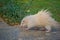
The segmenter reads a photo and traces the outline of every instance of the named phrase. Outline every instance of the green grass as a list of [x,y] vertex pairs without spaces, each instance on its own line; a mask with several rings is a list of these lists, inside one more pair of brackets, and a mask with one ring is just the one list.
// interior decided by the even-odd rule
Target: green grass
[[[56,20],[60,22],[60,0],[29,0],[31,1],[26,0],[22,0],[22,1],[24,5],[22,5],[22,8],[26,8],[24,10],[26,11],[24,12],[26,15],[33,14],[37,13],[39,10],[44,9],[49,9],[49,10],[53,15],[53,16]],[[30,10],[30,12],[27,12],[27,10]]]
[[[58,21],[60,22],[60,0],[0,0],[0,15],[7,23],[16,23],[16,22],[20,23],[20,22],[24,16],[37,13],[39,11],[42,9],[47,9],[53,14],[52,17]],[[5,20],[5,19],[6,19],[7,20]]]

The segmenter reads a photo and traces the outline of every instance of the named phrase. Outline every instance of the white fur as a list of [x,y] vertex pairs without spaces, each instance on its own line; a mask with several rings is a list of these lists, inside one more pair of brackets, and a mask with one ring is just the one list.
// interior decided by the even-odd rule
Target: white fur
[[[31,28],[32,27],[39,26],[43,26],[48,29],[49,32],[51,30],[51,26],[57,26],[58,22],[57,24],[57,20],[56,22],[51,16],[50,12],[46,10],[42,10],[40,11],[36,14],[34,15],[30,15],[23,18],[21,22],[21,26],[25,26],[23,27],[27,26],[26,30],[27,28],[27,30]],[[24,21],[26,22],[23,22]]]

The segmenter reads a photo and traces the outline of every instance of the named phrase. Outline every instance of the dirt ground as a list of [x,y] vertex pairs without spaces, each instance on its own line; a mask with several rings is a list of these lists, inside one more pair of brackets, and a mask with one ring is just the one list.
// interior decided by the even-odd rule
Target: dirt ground
[[[25,31],[20,28],[19,29],[19,35],[18,33],[19,37],[18,35],[18,40],[60,40],[60,31],[52,32],[47,33],[43,31],[39,31],[33,30]],[[8,27],[10,25],[5,24],[7,23],[1,22],[0,23],[0,27]]]

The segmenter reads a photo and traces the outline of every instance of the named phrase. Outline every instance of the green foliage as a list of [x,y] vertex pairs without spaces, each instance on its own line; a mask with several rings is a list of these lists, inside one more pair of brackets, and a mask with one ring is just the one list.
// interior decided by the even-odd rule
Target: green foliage
[[60,18],[59,20],[60,16],[60,0],[0,0],[0,16],[8,23],[16,23],[16,22],[20,23],[21,20],[24,16],[37,13],[39,10],[44,9],[48,9],[50,11],[52,11],[50,12],[54,15],[51,17],[53,17],[58,21],[60,22]]

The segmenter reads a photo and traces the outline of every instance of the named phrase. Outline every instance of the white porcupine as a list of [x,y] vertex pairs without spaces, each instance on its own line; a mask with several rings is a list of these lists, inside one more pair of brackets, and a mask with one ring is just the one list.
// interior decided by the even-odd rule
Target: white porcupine
[[50,12],[46,10],[42,10],[40,11],[36,14],[27,16],[22,19],[20,27],[21,25],[22,28],[26,28],[26,30],[30,29],[31,27],[40,26],[40,27],[44,26],[48,31],[47,32],[51,31],[51,27],[54,26],[52,27],[57,27],[58,26],[58,22],[52,18]]

